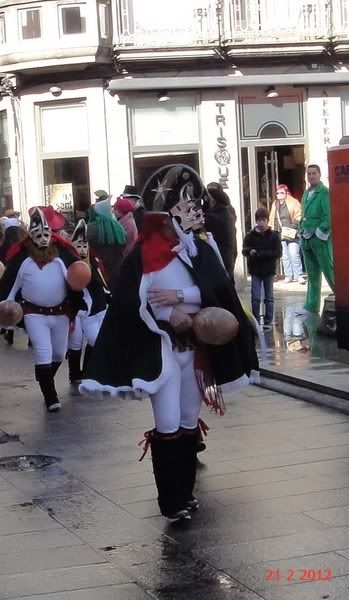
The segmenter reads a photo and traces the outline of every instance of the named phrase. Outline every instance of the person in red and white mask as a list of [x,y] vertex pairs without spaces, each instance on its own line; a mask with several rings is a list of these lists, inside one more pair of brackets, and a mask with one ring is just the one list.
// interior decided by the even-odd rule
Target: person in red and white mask
[[61,408],[55,386],[54,378],[66,352],[69,328],[79,310],[86,310],[82,292],[73,292],[69,287],[67,281],[68,268],[79,259],[70,243],[51,231],[44,214],[39,208],[35,207],[31,212],[27,237],[10,248],[6,269],[0,281],[0,300],[15,300],[22,305],[24,316],[24,325],[32,344],[35,367],[35,377],[39,384],[48,412],[56,412]]

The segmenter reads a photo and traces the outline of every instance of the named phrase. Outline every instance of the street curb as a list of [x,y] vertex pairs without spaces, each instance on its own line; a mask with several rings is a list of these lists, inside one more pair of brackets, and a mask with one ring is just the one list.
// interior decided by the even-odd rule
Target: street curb
[[344,391],[317,384],[316,383],[266,369],[261,369],[260,374],[260,381],[257,386],[308,402],[317,405],[326,407],[349,415],[349,393]]

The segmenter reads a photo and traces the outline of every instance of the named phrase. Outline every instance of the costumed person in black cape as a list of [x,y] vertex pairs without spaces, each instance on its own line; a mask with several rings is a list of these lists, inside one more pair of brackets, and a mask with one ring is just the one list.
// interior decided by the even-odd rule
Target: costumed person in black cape
[[[24,226],[19,225],[19,218],[8,218],[4,217],[2,225],[4,230],[4,235],[3,240],[0,246],[0,263],[6,266],[8,259],[8,254],[12,246],[28,236]],[[4,333],[4,338],[10,346],[14,343],[14,327],[10,327],[0,331]]]
[[78,311],[87,309],[81,292],[73,292],[67,285],[67,273],[70,266],[78,259],[72,246],[58,235],[52,232],[42,211],[37,207],[31,211],[28,236],[10,249],[7,266],[0,282],[0,300],[15,300],[21,304],[24,316],[24,325],[32,344],[35,362],[35,374],[49,412],[58,412],[60,405],[55,386],[54,378],[66,352],[68,337],[69,323],[73,321]]
[[[68,344],[68,357],[69,377],[72,395],[79,395],[78,387],[81,382],[90,354],[92,347],[93,347],[106,312],[107,300],[110,295],[104,278],[102,272],[102,267],[99,260],[90,252],[87,237],[87,224],[82,218],[78,223],[72,235],[71,242],[78,252],[80,259],[85,262],[91,269],[91,279],[89,284],[84,290],[84,299],[87,305],[88,309],[87,313],[76,317],[74,325],[74,329],[69,333]],[[81,370],[81,359],[84,342],[86,342],[82,368]]]
[[[199,417],[202,401],[219,413],[224,413],[223,392],[232,390],[249,381],[252,372],[258,369],[253,332],[232,284],[214,248],[193,232],[202,230],[204,223],[201,206],[206,192],[197,173],[185,165],[170,165],[159,170],[147,181],[142,195],[147,210],[140,239],[123,263],[113,298],[99,333],[80,391],[93,397],[117,396],[124,393],[149,393],[154,413],[155,428],[146,434],[146,448],[150,444],[160,512],[173,524],[190,518],[190,510],[198,508],[198,502],[193,495],[197,463],[196,448],[199,426]],[[239,332],[235,339],[221,346],[200,347],[192,331],[192,317],[204,307],[220,307],[234,314],[239,324]]]

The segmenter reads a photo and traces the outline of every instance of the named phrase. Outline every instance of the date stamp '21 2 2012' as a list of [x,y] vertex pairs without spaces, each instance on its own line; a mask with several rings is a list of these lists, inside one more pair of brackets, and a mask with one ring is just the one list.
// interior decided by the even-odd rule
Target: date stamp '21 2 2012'
[[281,569],[268,569],[265,578],[266,581],[329,581],[333,578],[332,569],[300,569],[296,570],[290,569],[286,571],[282,571]]

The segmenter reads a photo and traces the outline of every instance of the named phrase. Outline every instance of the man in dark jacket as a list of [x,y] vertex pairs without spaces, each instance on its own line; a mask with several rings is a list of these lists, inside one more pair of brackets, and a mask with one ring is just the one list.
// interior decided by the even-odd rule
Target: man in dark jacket
[[234,269],[237,256],[236,225],[236,214],[235,210],[231,204],[228,196],[219,183],[212,182],[207,187],[209,193],[213,201],[211,205],[205,211],[205,226],[206,230],[212,233],[217,244],[223,260],[224,265],[231,279],[234,277]]
[[247,234],[244,239],[242,253],[247,258],[248,270],[251,277],[251,301],[253,314],[257,321],[260,322],[260,313],[261,291],[263,284],[265,309],[264,322],[264,329],[270,329],[273,321],[274,313],[273,282],[276,271],[276,261],[282,256],[282,250],[280,234],[268,227],[268,211],[264,208],[260,208],[255,212],[256,227]]
[[132,185],[126,185],[120,197],[125,198],[132,201],[135,207],[135,209],[133,213],[133,217],[135,221],[138,233],[140,233],[142,229],[143,225],[145,210],[141,196],[137,192],[137,188]]

